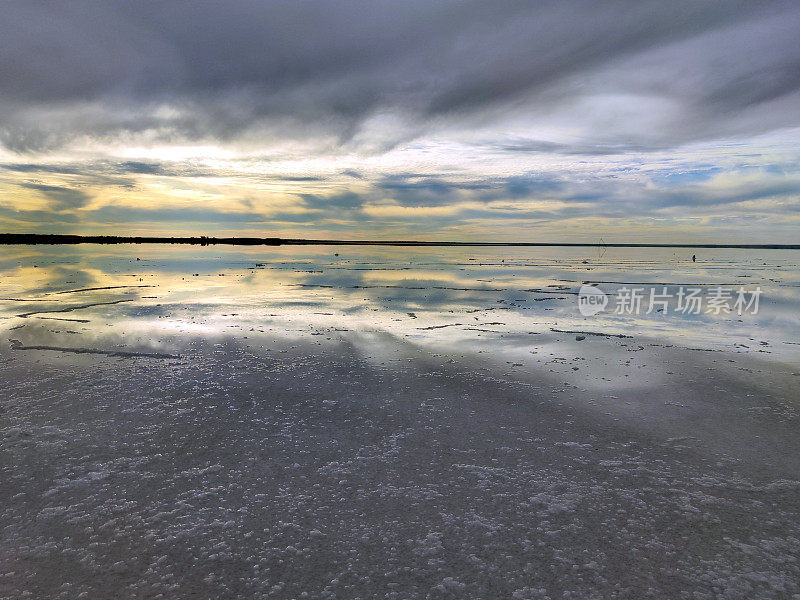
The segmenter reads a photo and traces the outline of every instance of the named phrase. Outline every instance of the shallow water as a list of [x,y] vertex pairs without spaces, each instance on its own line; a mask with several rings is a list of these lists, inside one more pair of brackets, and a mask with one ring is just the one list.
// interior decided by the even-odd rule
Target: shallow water
[[[568,337],[553,330],[645,336],[684,346],[754,353],[788,363],[800,362],[800,253],[795,251],[709,250],[694,263],[685,249],[430,248],[314,247],[249,248],[160,246],[86,246],[6,247],[0,265],[0,329],[15,329],[14,337],[28,344],[41,339],[58,346],[79,345],[110,335],[116,345],[171,352],[180,332],[253,336],[265,331],[296,337],[345,330],[369,332],[384,331],[421,342],[503,346],[503,335],[536,334],[542,347]],[[718,287],[731,291],[761,289],[757,315],[750,311],[713,314],[703,306],[699,315],[674,310],[679,284],[700,290],[705,298]],[[612,298],[623,288],[641,288],[645,297],[639,314],[616,314],[611,305],[602,313],[584,318],[578,310],[578,293],[583,282],[594,282]],[[649,289],[672,295],[667,313],[654,310],[647,315]]]

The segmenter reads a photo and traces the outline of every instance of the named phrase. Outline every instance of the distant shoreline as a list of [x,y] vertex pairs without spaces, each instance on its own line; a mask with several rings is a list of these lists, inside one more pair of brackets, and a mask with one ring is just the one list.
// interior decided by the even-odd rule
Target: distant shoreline
[[728,249],[800,249],[800,244],[716,244],[700,243],[690,244],[638,243],[589,243],[567,242],[479,242],[455,241],[378,240],[334,240],[291,238],[213,237],[200,236],[188,237],[128,236],[90,236],[59,234],[0,234],[0,245],[32,245],[43,244],[48,245],[71,244],[178,244],[201,245],[246,245],[250,246],[313,245],[353,246],[357,245],[380,246],[449,247],[599,247],[622,248],[695,248]]

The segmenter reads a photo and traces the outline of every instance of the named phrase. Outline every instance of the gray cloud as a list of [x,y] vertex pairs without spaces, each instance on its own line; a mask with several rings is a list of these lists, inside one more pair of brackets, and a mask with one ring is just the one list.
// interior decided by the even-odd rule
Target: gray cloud
[[90,199],[89,195],[79,190],[65,187],[35,183],[26,182],[19,185],[26,188],[37,191],[46,197],[50,202],[50,209],[54,211],[59,211],[80,208],[86,205]]
[[75,174],[80,172],[80,168],[76,166],[60,165],[41,163],[7,163],[5,164],[0,164],[0,168],[11,171],[27,173],[44,173],[67,174]]
[[150,175],[157,175],[174,174],[174,172],[165,168],[162,164],[155,162],[126,161],[118,164],[118,171],[125,173],[143,174]]
[[[163,141],[209,139],[232,142],[266,128],[285,136],[335,135],[342,141],[357,139],[367,119],[386,110],[404,113],[414,130],[370,133],[369,147],[382,148],[444,124],[458,130],[521,111],[539,115],[565,109],[585,97],[610,93],[651,98],[655,95],[677,106],[661,127],[634,123],[625,131],[604,131],[599,114],[596,138],[573,143],[518,140],[505,146],[510,150],[599,154],[661,147],[742,131],[752,133],[799,123],[800,51],[795,32],[800,25],[800,5],[784,1],[698,1],[694,0],[622,2],[499,0],[495,2],[436,0],[397,2],[258,1],[192,2],[137,0],[57,3],[4,1],[0,23],[0,142],[19,153],[56,147],[78,135],[107,137],[146,132]],[[574,108],[576,118],[587,119],[586,111]]]

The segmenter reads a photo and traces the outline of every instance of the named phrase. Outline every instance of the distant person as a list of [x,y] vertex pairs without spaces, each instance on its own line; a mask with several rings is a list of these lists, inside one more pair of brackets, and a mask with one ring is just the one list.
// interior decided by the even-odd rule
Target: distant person
[[692,257],[692,261],[695,262],[696,262],[696,255],[693,255]]

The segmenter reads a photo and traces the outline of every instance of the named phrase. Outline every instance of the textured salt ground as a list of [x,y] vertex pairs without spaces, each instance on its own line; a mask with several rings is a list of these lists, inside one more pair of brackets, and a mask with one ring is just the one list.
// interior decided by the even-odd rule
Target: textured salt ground
[[[742,357],[728,370],[708,356],[693,357],[677,376],[686,385],[644,384],[616,392],[597,410],[598,389],[577,390],[560,372],[504,372],[486,357],[441,358],[387,337],[379,340],[392,362],[376,360],[377,348],[353,337],[320,344],[260,340],[270,351],[237,340],[189,341],[177,360],[66,354],[49,351],[0,352],[2,446],[0,450],[0,598],[67,598],[793,598],[800,594],[800,477],[795,462],[778,457],[797,452],[796,386],[773,367],[768,393],[757,376],[758,364]],[[711,407],[718,425],[691,422]],[[753,413],[764,401],[769,394],[771,413]]]

